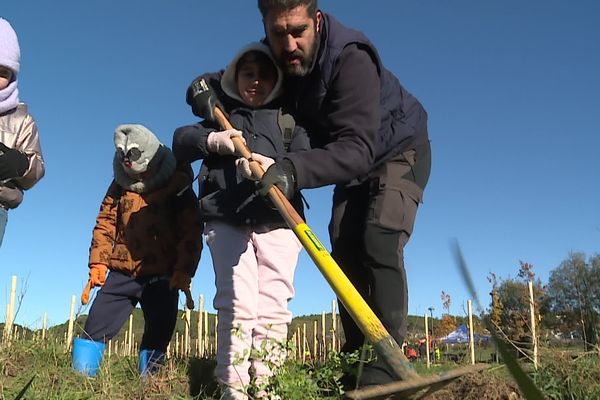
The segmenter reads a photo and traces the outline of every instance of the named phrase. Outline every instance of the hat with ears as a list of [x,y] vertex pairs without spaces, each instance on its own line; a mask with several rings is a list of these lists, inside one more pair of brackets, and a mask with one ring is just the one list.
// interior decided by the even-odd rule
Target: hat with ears
[[8,21],[0,17],[0,65],[10,68],[15,74],[18,74],[20,67],[20,49],[16,33]]

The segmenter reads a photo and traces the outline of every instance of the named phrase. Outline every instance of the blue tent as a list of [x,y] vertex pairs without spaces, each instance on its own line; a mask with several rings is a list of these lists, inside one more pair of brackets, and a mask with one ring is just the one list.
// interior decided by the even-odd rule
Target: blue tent
[[[461,324],[457,329],[450,333],[446,336],[439,339],[443,342],[451,344],[454,343],[469,343],[469,334],[468,329],[465,324]],[[490,339],[490,336],[486,335],[481,335],[474,333],[474,342],[486,341]]]
[[462,324],[456,329],[441,339],[442,342],[449,343],[468,343],[469,339],[468,329],[467,329],[466,325]]

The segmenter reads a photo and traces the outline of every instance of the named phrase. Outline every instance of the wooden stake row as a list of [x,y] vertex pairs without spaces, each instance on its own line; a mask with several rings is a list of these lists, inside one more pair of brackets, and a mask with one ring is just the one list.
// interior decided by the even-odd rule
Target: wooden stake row
[[[294,344],[294,350],[288,355],[295,359],[304,361],[308,359],[324,361],[329,353],[340,351],[341,340],[339,334],[337,311],[337,301],[333,300],[331,304],[331,311],[332,319],[330,329],[326,327],[326,312],[322,311],[319,331],[319,320],[312,320],[312,336],[307,339],[307,324],[304,323],[291,333],[290,342]],[[186,309],[184,314],[185,322],[183,335],[176,331],[174,338],[168,348],[168,356],[174,355],[180,357],[184,356],[207,357],[214,356],[218,339],[217,329],[218,319],[215,315],[211,334],[210,336],[208,311],[203,310],[203,295],[200,294],[198,304],[198,314],[195,339],[191,338],[192,327],[191,310]],[[11,280],[10,300],[6,307],[5,325],[2,338],[4,346],[10,346],[12,340],[18,337],[18,331],[14,324],[17,277],[13,276]],[[133,355],[136,351],[137,345],[133,331],[133,315],[130,314],[128,328],[125,334],[125,338],[120,344],[118,340],[108,342],[108,354]],[[64,339],[64,346],[66,351],[70,351],[74,335],[75,310],[76,296],[72,294],[68,329]],[[537,341],[535,335],[535,313],[533,299],[533,288],[530,282],[529,289],[531,316],[531,328],[534,339],[534,367],[537,367]],[[475,364],[475,356],[473,335],[472,304],[470,299],[468,303],[469,325],[469,346],[471,363]],[[47,313],[43,313],[42,328],[34,339],[47,340]],[[430,365],[428,325],[428,314],[424,316],[425,326],[427,365],[428,369]],[[21,329],[21,336],[25,337],[25,330]],[[329,335],[330,342],[326,343]]]

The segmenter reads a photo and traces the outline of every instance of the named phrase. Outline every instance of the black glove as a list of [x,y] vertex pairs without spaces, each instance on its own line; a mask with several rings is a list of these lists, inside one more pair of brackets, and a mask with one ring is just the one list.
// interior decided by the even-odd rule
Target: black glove
[[293,163],[288,159],[283,159],[283,160],[276,162],[270,166],[264,174],[262,178],[258,183],[258,191],[262,196],[266,196],[273,185],[277,186],[288,199],[293,198],[297,189],[296,172]]
[[224,112],[224,108],[220,102],[216,94],[204,78],[198,78],[192,82],[187,91],[186,96],[186,102],[191,106],[193,114],[206,120],[215,121],[214,109],[217,105]]
[[29,161],[26,155],[18,150],[7,147],[4,143],[0,142],[0,180],[3,180],[15,178],[23,176],[29,166]]

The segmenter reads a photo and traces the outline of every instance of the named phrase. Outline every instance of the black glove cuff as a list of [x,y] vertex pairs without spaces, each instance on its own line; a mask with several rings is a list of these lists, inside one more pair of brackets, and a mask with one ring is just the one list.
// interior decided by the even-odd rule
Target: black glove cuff
[[297,189],[296,171],[292,162],[288,159],[282,159],[269,167],[258,184],[259,192],[262,196],[266,196],[273,185],[277,186],[288,199],[293,198]]

